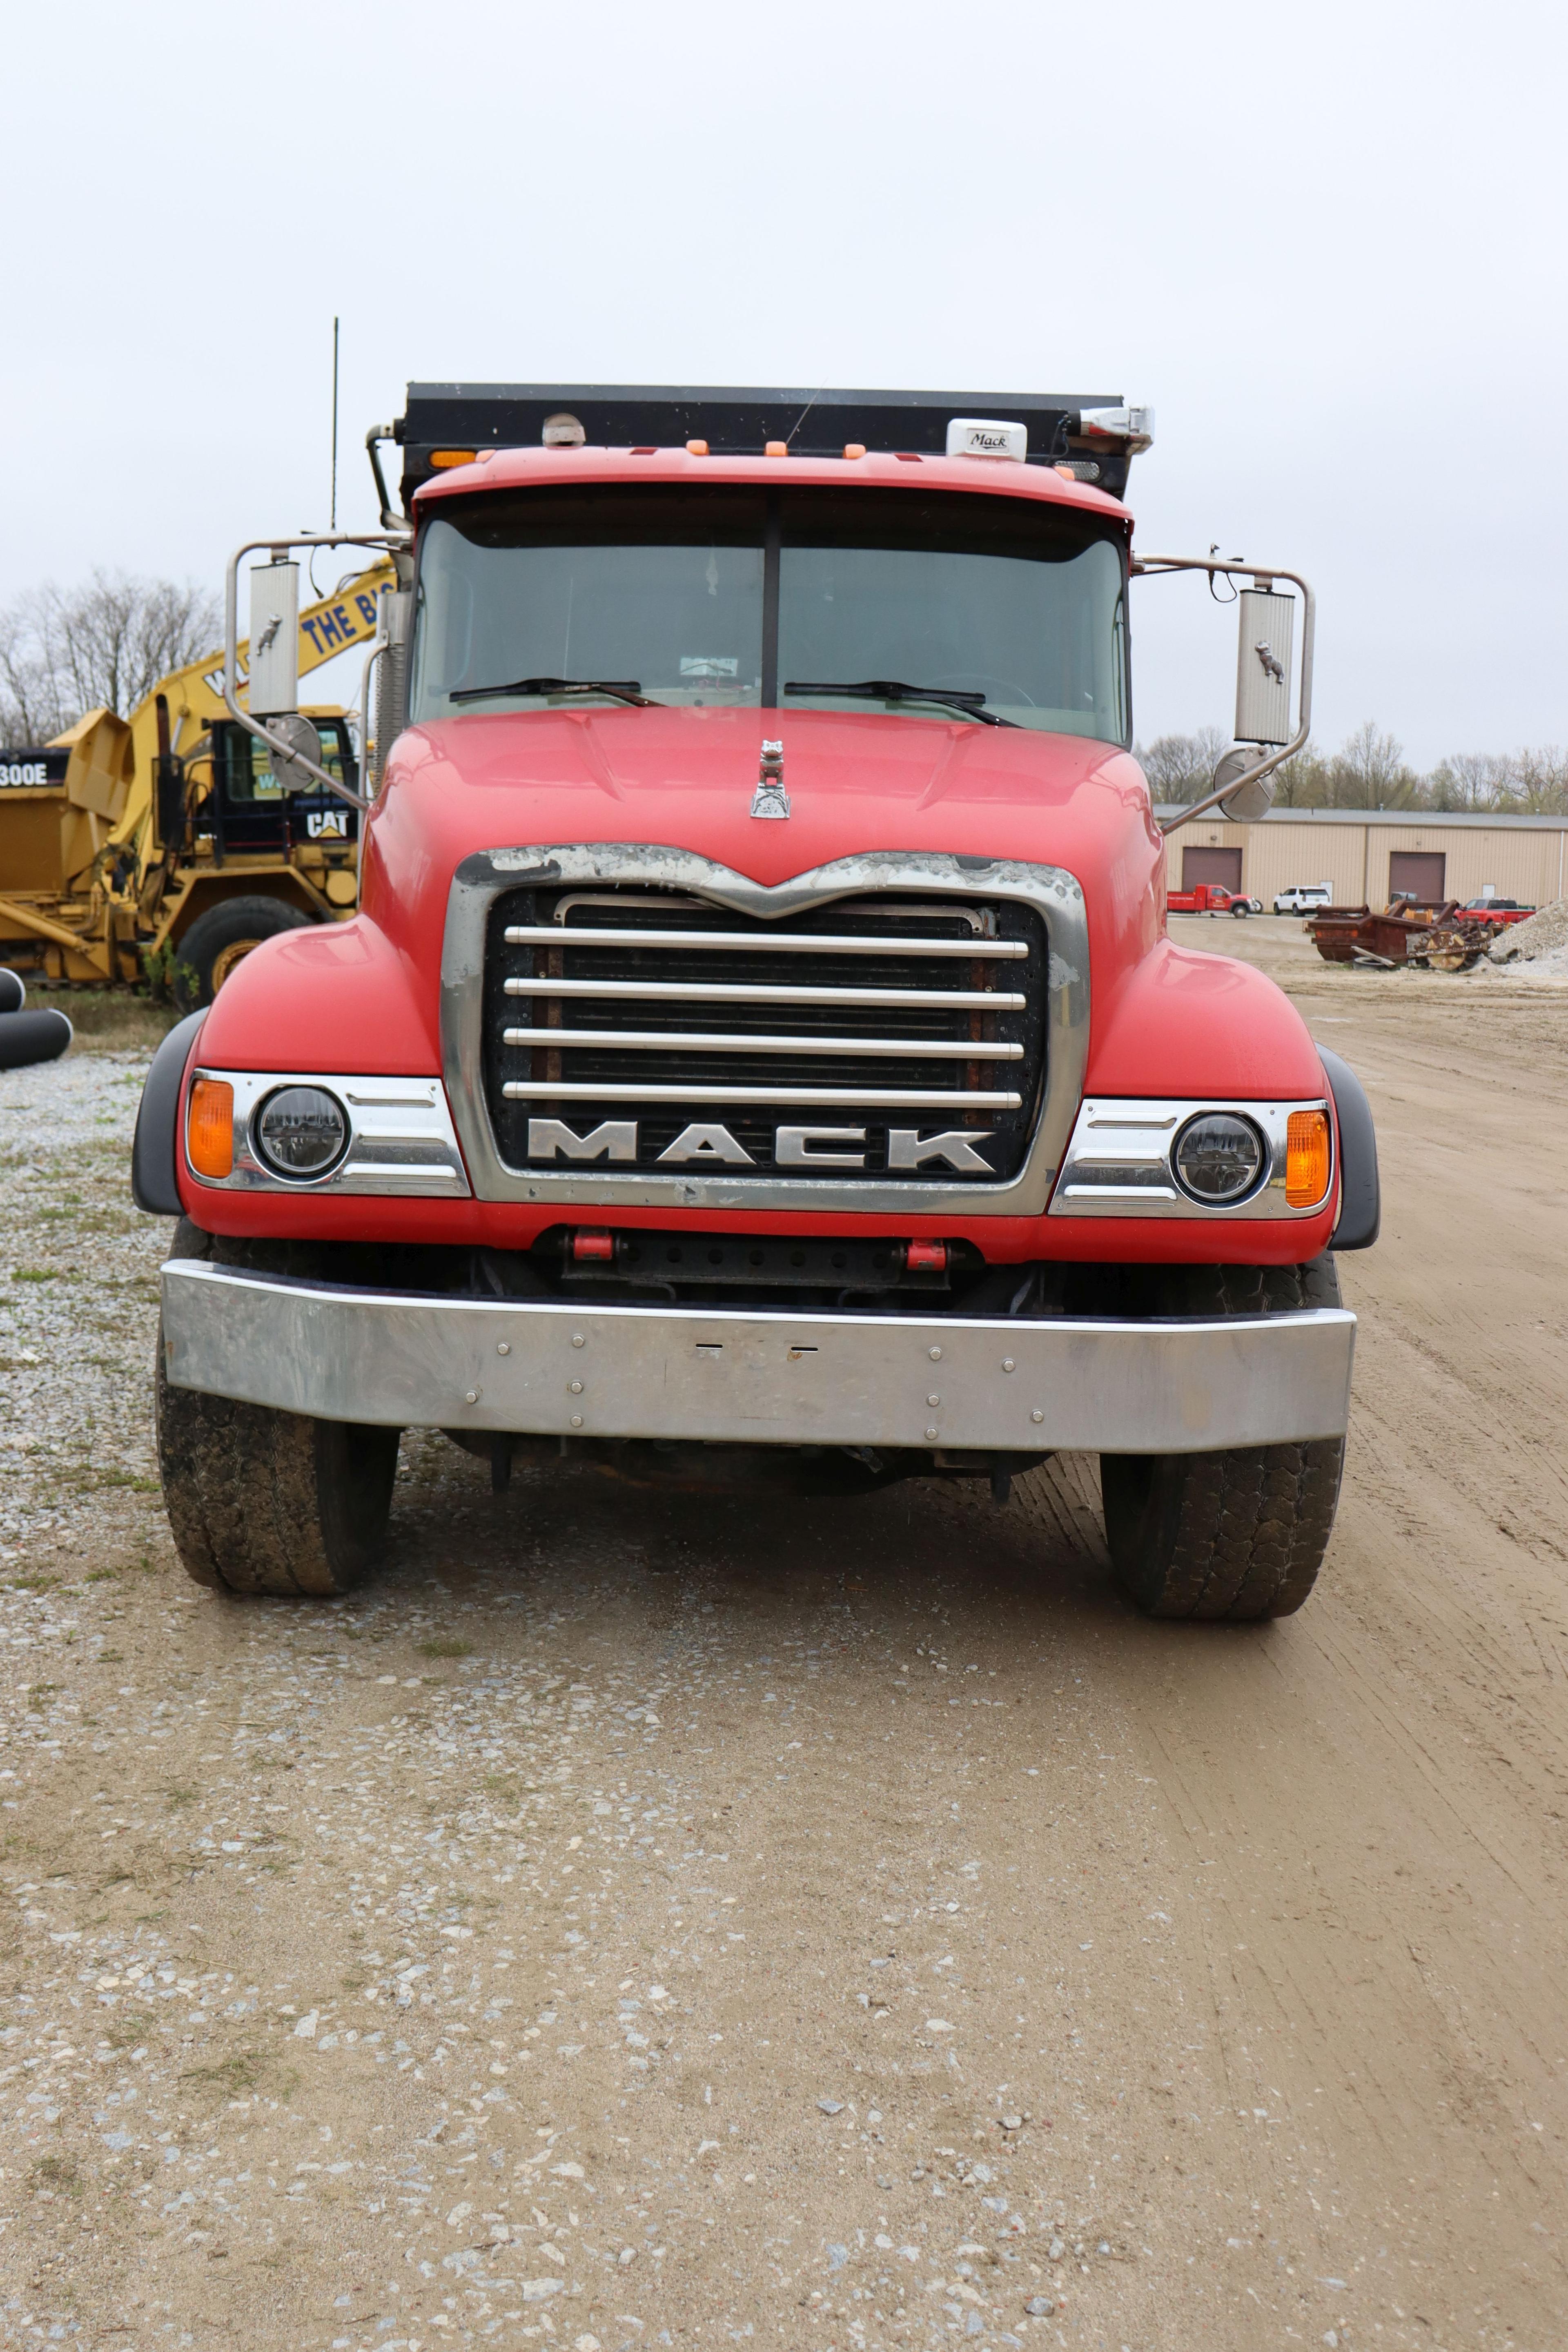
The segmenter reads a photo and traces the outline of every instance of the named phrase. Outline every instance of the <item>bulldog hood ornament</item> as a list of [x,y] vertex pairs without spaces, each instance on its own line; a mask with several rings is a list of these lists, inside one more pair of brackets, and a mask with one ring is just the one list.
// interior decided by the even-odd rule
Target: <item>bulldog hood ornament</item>
[[761,745],[759,779],[754,793],[750,812],[752,818],[787,820],[792,813],[784,780],[784,747],[781,740],[765,739]]

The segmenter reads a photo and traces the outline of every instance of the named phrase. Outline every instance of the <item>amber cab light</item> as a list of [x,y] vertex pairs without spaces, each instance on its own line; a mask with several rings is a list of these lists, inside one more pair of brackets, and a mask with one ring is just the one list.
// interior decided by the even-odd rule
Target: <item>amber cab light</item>
[[214,1181],[226,1178],[232,1173],[234,1159],[233,1129],[234,1101],[232,1086],[228,1082],[199,1076],[191,1089],[187,1118],[187,1150],[190,1165],[197,1175]]
[[431,452],[429,462],[433,469],[448,469],[475,463],[477,453],[472,449],[436,449]]
[[1310,1208],[1320,1202],[1328,1192],[1331,1160],[1330,1118],[1323,1109],[1292,1112],[1288,1120],[1286,1188],[1287,1203],[1293,1208]]

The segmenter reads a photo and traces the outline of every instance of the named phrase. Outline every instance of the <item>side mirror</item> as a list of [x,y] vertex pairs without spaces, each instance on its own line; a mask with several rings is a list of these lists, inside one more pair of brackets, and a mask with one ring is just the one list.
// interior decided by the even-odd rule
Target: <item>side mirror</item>
[[1290,719],[1292,642],[1296,599],[1277,593],[1270,587],[1243,589],[1239,593],[1239,635],[1235,734],[1238,741],[1277,747],[1290,742],[1294,731]]
[[1275,772],[1258,775],[1247,772],[1258,765],[1259,753],[1256,746],[1237,743],[1222,757],[1215,771],[1213,783],[1222,815],[1233,822],[1254,823],[1265,816],[1276,799]]
[[269,563],[250,568],[250,623],[248,654],[248,708],[252,717],[265,719],[298,710],[299,564],[275,556]]
[[[1164,835],[1217,805],[1228,818],[1248,823],[1266,814],[1275,797],[1274,772],[1306,744],[1310,736],[1316,604],[1311,587],[1300,573],[1272,565],[1247,563],[1242,556],[1222,561],[1213,547],[1207,558],[1134,554],[1132,576],[1160,576],[1195,572],[1206,574],[1212,593],[1216,575],[1230,580],[1239,573],[1254,583],[1237,593],[1240,626],[1235,733],[1237,741],[1217,765],[1209,793],[1159,824]],[[1283,579],[1299,591],[1303,614],[1300,705],[1293,727],[1290,715],[1296,596],[1276,593],[1276,581]]]
[[279,786],[284,793],[309,792],[319,789],[316,778],[301,762],[308,760],[320,769],[322,752],[320,732],[310,719],[297,711],[270,715],[269,732],[289,747],[288,753],[270,751],[271,770]]
[[1237,740],[1216,766],[1213,783],[1222,814],[1231,821],[1256,822],[1267,814],[1275,798],[1274,774],[1248,775],[1268,751],[1290,742],[1293,731],[1290,715],[1292,648],[1296,599],[1275,593],[1271,583],[1239,591],[1239,631],[1235,730]]
[[412,589],[384,590],[381,600],[381,637],[376,684],[374,730],[374,782],[378,788],[392,745],[406,723],[409,652],[414,603]]

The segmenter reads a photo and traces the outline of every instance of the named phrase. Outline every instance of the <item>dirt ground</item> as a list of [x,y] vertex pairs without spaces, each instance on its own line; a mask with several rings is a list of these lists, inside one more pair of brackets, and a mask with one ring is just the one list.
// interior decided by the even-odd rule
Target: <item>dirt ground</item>
[[1110,1587],[1090,1460],[1058,1460],[1002,1510],[920,1486],[851,1505],[650,1498],[583,1473],[523,1475],[494,1499],[483,1467],[427,1433],[405,1438],[389,1559],[341,1605],[229,1603],[189,1586],[174,1561],[153,1475],[148,1386],[163,1228],[130,1209],[124,1156],[145,1049],[103,1034],[48,1069],[0,1076],[0,2343],[303,2352],[536,2341],[577,2351],[760,2339],[819,2352],[943,2341],[1182,2352],[1314,2345],[1552,2352],[1568,2340],[1564,1818],[1568,1811],[1568,1319],[1563,1268],[1568,992],[1508,979],[1360,974],[1319,964],[1292,922],[1175,920],[1183,939],[1268,964],[1370,1087],[1383,1140],[1384,1238],[1342,1270],[1361,1325],[1348,1483],[1327,1570],[1300,1617],[1259,1630],[1147,1624]]

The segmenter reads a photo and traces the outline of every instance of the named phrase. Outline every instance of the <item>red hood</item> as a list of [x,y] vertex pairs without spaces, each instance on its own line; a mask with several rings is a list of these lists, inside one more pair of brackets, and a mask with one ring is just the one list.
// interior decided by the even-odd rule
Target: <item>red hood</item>
[[[687,848],[769,886],[846,856],[878,851],[939,851],[1064,866],[1079,877],[1088,900],[1121,929],[1133,920],[1150,940],[1157,927],[1154,875],[1160,846],[1142,772],[1128,755],[1099,741],[937,719],[745,709],[595,710],[468,715],[410,729],[396,746],[387,789],[367,826],[362,903],[390,929],[409,910],[410,888],[435,890],[444,917],[447,882],[466,855],[500,845],[640,842]],[[750,814],[763,737],[783,740],[789,821],[760,821]]]

